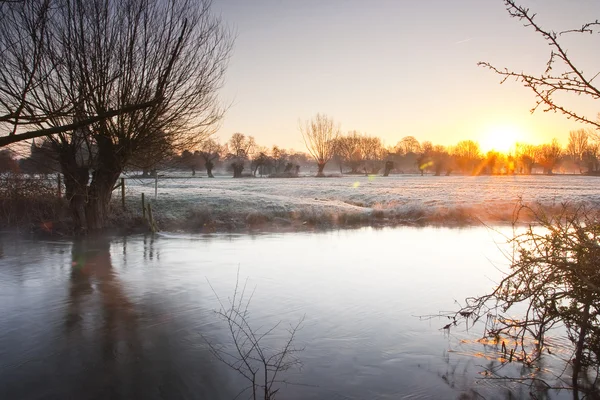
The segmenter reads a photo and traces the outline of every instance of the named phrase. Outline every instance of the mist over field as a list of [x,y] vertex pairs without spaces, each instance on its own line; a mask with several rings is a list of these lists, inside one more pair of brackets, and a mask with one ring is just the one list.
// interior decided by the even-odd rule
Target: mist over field
[[156,216],[161,225],[177,229],[192,230],[204,228],[222,230],[269,225],[282,228],[299,224],[323,227],[357,225],[423,225],[462,226],[513,222],[515,207],[520,199],[526,204],[550,209],[557,208],[563,204],[595,206],[600,204],[600,194],[595,188],[598,178],[587,176],[456,176],[444,177],[409,175],[394,175],[389,177],[371,176],[352,176],[325,178],[306,177],[291,179],[262,178],[250,179],[232,179],[228,176],[214,179],[178,178],[159,178],[157,196],[154,201],[154,179],[127,179],[126,195],[128,207],[136,211],[142,192],[153,202]]

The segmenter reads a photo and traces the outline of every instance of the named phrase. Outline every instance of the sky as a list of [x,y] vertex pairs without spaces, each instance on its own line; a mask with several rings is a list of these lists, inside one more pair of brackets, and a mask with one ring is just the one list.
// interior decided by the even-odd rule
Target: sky
[[[298,125],[318,113],[326,114],[340,124],[343,133],[353,130],[381,137],[386,145],[395,145],[402,137],[413,135],[420,141],[428,140],[436,144],[451,145],[466,139],[478,141],[484,150],[502,146],[510,139],[536,144],[550,141],[553,137],[566,144],[569,131],[586,127],[559,114],[529,111],[535,104],[534,94],[519,82],[509,81],[500,86],[501,77],[477,65],[477,61],[487,61],[496,66],[538,75],[543,72],[551,49],[541,37],[508,14],[501,0],[213,0],[213,10],[234,33],[236,38],[223,89],[220,94],[222,100],[229,108],[217,135],[223,142],[236,132],[252,135],[260,145],[305,149]],[[558,31],[580,27],[585,22],[600,19],[600,0],[522,0],[520,4],[530,7],[541,25]],[[569,54],[590,76],[600,71],[600,55],[597,38],[577,35],[565,38]],[[560,99],[594,120],[600,107],[580,98]]]

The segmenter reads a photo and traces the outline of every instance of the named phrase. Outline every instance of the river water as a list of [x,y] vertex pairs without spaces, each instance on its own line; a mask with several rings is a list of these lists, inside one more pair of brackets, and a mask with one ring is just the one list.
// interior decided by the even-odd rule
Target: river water
[[[250,235],[194,235],[172,234],[87,239],[79,242],[42,240],[7,233],[0,235],[0,399],[233,399],[246,384],[237,373],[215,359],[209,348],[231,344],[226,324],[213,312],[235,292],[236,282],[247,283],[246,299],[251,294],[249,325],[261,332],[280,322],[280,326],[264,339],[266,348],[276,348],[285,342],[288,327],[304,318],[295,340],[302,369],[292,369],[281,376],[294,385],[281,385],[277,398],[302,399],[497,398],[529,397],[529,387],[484,378],[484,368],[494,364],[497,349],[472,341],[480,337],[483,330],[460,328],[440,329],[448,320],[419,317],[457,308],[455,301],[489,291],[508,263],[501,250],[507,229],[467,228],[375,228],[323,232]],[[549,398],[568,398],[568,392],[543,392]]]

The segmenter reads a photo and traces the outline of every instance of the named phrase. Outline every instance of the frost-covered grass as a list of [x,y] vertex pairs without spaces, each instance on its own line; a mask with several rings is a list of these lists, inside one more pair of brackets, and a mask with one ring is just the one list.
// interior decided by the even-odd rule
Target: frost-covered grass
[[128,179],[126,184],[128,209],[139,211],[142,191],[153,205],[156,218],[163,229],[208,230],[234,229],[270,226],[282,227],[299,225],[325,227],[336,225],[345,226],[372,224],[390,225],[399,224],[442,225],[451,226],[510,222],[516,202],[520,198],[527,203],[538,203],[548,207],[558,206],[562,203],[600,205],[599,178],[583,176],[485,176],[479,177],[453,176],[447,177],[401,175],[384,178],[357,176],[333,178],[309,178],[281,179],[259,178],[232,179],[228,177],[209,178],[159,178],[158,195],[154,200],[154,180]]

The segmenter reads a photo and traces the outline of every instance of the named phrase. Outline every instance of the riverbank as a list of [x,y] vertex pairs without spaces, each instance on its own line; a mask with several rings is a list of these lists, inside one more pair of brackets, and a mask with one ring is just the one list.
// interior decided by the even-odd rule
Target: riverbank
[[[526,204],[540,206],[549,212],[559,210],[565,202],[572,206],[585,205],[592,209],[600,207],[600,194],[596,189],[597,181],[596,177],[574,176],[557,179],[546,176],[526,176],[446,177],[403,175],[404,176],[376,177],[352,176],[333,179],[312,178],[290,179],[248,179],[240,180],[222,177],[215,179],[161,179],[154,197],[154,181],[132,180],[127,184],[126,207],[132,212],[141,213],[141,194],[146,193],[146,200],[151,202],[156,220],[161,229],[203,232],[262,230],[277,231],[349,228],[364,226],[440,226],[455,227],[511,224],[515,218],[515,208],[520,201]],[[519,220],[527,222],[527,216],[522,215]]]
[[[277,232],[322,230],[368,226],[380,227],[393,226],[437,226],[456,227],[511,224],[515,218],[515,208],[519,201],[552,212],[559,210],[566,204],[596,209],[600,208],[600,192],[596,190],[597,178],[582,176],[563,177],[559,179],[543,176],[444,177],[406,175],[390,177],[342,177],[335,179],[303,178],[299,179],[235,179],[222,177],[214,179],[159,179],[156,189],[154,180],[126,179],[125,206],[123,210],[119,191],[113,194],[112,214],[109,219],[109,230],[121,233],[134,233],[148,231],[148,224],[143,216],[141,196],[145,193],[145,204],[151,203],[154,218],[159,230],[177,232]],[[37,213],[31,212],[35,207],[17,208],[34,219],[23,223],[8,211],[3,213],[0,222],[3,227],[18,226],[25,230],[39,230],[69,235],[70,217],[64,202],[56,202],[54,212]],[[527,216],[520,215],[520,222],[528,222]]]

